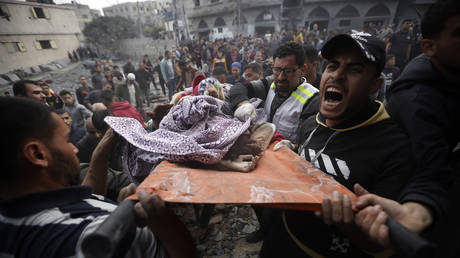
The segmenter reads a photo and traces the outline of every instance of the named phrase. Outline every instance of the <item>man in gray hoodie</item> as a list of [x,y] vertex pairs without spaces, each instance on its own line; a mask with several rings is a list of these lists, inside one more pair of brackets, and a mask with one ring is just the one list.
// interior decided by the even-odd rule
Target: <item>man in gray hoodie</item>
[[85,129],[85,120],[91,116],[92,112],[87,109],[82,105],[76,102],[75,99],[70,92],[66,90],[62,90],[59,94],[64,103],[63,110],[67,111],[71,116],[73,121],[74,125],[79,128]]

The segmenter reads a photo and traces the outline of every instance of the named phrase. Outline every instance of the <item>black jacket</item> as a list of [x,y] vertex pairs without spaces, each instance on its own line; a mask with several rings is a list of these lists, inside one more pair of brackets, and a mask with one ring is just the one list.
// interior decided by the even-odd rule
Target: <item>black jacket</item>
[[[300,155],[353,192],[353,184],[358,183],[371,192],[392,199],[396,199],[413,172],[413,163],[409,139],[397,125],[388,115],[382,104],[370,102],[366,109],[357,116],[335,128],[328,127],[320,114],[310,117],[302,124],[299,139],[301,146],[299,150]],[[262,248],[262,257],[306,257],[305,253],[297,245],[288,234],[289,231],[304,245],[318,253],[327,257],[370,257],[367,254],[351,243],[349,239],[333,226],[324,224],[321,219],[316,218],[313,212],[286,210],[283,215],[286,225],[274,226],[277,233],[269,236],[279,239],[279,245],[275,248],[283,251],[284,255],[273,249],[267,252],[268,247],[265,242]],[[267,238],[267,244],[271,243],[273,239]]]
[[135,68],[133,64],[131,63],[127,63],[123,66],[123,70],[124,74],[133,73],[135,72]]
[[[400,192],[411,174],[413,169],[412,165],[413,159],[411,152],[409,139],[393,120],[388,115],[382,103],[370,102],[367,108],[359,115],[335,128],[331,128],[326,125],[325,120],[319,113],[307,119],[300,127],[299,142],[301,146],[298,153],[310,162],[313,154],[318,153],[325,145],[326,147],[322,153],[317,159],[317,167],[331,175],[340,183],[353,191],[353,184],[359,183],[370,192],[393,199],[397,199]],[[344,160],[348,165],[348,173],[344,171],[341,166],[336,164],[338,160]],[[323,155],[329,155],[333,168],[328,166]],[[305,143],[312,133],[311,141]]]
[[436,217],[444,214],[448,206],[448,188],[453,174],[452,161],[453,163],[452,151],[460,140],[459,130],[460,126],[460,87],[459,82],[450,82],[435,68],[428,57],[424,55],[420,55],[411,61],[406,67],[400,76],[393,84],[387,93],[389,113],[408,135],[411,140],[412,148],[417,166],[416,172],[404,190],[400,198],[401,202],[415,201],[429,206]]

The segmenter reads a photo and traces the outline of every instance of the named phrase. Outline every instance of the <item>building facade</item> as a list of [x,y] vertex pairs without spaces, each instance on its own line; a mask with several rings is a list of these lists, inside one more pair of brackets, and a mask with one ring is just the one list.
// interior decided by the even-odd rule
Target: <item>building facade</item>
[[63,60],[67,58],[67,51],[71,52],[79,47],[82,35],[76,15],[73,9],[57,5],[45,4],[7,0],[0,1],[0,73],[6,73],[13,70],[31,67],[49,63],[59,60]]
[[279,32],[283,29],[295,29],[301,27],[312,28],[315,23],[320,30],[326,29],[328,31],[337,29],[344,30],[362,30],[368,23],[381,24],[390,24],[399,21],[402,17],[414,19],[421,19],[420,15],[417,16],[417,7],[424,11],[428,2],[432,4],[433,0],[312,0],[184,0],[186,10],[189,21],[189,30],[196,37],[201,37],[227,30],[233,31],[233,35],[241,34],[247,36],[256,33],[260,35],[268,33]]
[[104,16],[121,16],[132,20],[135,22],[139,22],[139,21],[143,24],[154,24],[158,26],[164,26],[164,16],[167,10],[171,8],[171,2],[167,0],[159,0],[155,1],[131,2],[123,3],[104,8],[103,9]]
[[92,20],[96,18],[101,16],[101,14],[99,10],[94,9],[90,9],[88,5],[86,5],[80,4],[75,1],[70,2],[72,3],[66,4],[61,4],[60,6],[70,7],[70,8],[74,9],[76,15],[78,20],[81,31],[85,28],[86,24],[90,23]]

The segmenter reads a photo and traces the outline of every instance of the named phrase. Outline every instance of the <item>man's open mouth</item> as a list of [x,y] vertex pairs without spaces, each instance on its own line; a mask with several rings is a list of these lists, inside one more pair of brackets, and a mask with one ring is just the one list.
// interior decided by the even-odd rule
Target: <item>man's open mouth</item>
[[334,87],[327,87],[324,94],[324,100],[325,104],[332,105],[336,105],[340,103],[342,101],[343,97],[343,92],[341,89]]

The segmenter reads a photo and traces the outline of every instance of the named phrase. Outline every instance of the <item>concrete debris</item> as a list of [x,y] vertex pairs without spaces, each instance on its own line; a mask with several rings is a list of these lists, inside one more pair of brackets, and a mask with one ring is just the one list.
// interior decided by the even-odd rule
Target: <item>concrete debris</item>
[[252,225],[248,224],[246,225],[245,225],[242,231],[245,233],[249,234],[255,231],[256,229],[256,227]]
[[47,65],[40,65],[39,68],[44,72],[48,72],[52,70],[48,67],[45,66]]
[[209,223],[210,224],[215,224],[219,223],[223,220],[223,216],[220,214],[216,216],[215,216],[212,218],[211,219]]
[[70,64],[69,61],[62,60],[58,60],[58,61],[53,62],[56,63],[62,66],[63,67],[65,67],[69,65]]
[[[3,79],[10,83],[13,83],[19,80],[24,79],[31,79],[33,80],[42,79],[45,77],[51,77],[45,73],[49,72],[53,72],[58,71],[63,68],[68,66],[71,63],[61,60],[57,61],[51,63],[30,67],[19,69],[1,75]],[[7,85],[2,82],[1,86]]]
[[27,77],[32,75],[33,73],[32,69],[30,67],[22,69],[24,73],[25,76]]
[[3,86],[10,84],[9,83],[9,82],[1,77],[0,78],[0,85]]
[[20,80],[20,79],[16,74],[12,73],[7,73],[9,74],[5,74],[5,75],[8,79],[10,82],[15,82]]
[[216,236],[214,240],[217,241],[221,241],[223,238],[224,237],[222,232],[218,232],[218,234]]
[[34,74],[35,73],[41,73],[42,71],[39,66],[33,66],[35,67],[31,67],[31,68]]
[[[212,228],[210,235],[203,241],[198,241],[198,235],[200,230],[197,222],[195,219],[193,205],[175,204],[171,207],[187,227],[196,241],[199,257],[258,257],[258,255],[262,242],[254,243],[246,243],[246,236],[257,229],[259,223],[253,217],[254,213],[250,205],[226,205],[218,204],[214,210],[214,215],[209,224]],[[220,223],[211,224],[212,219],[220,220],[222,218]],[[240,217],[239,214],[244,215],[244,217]]]

